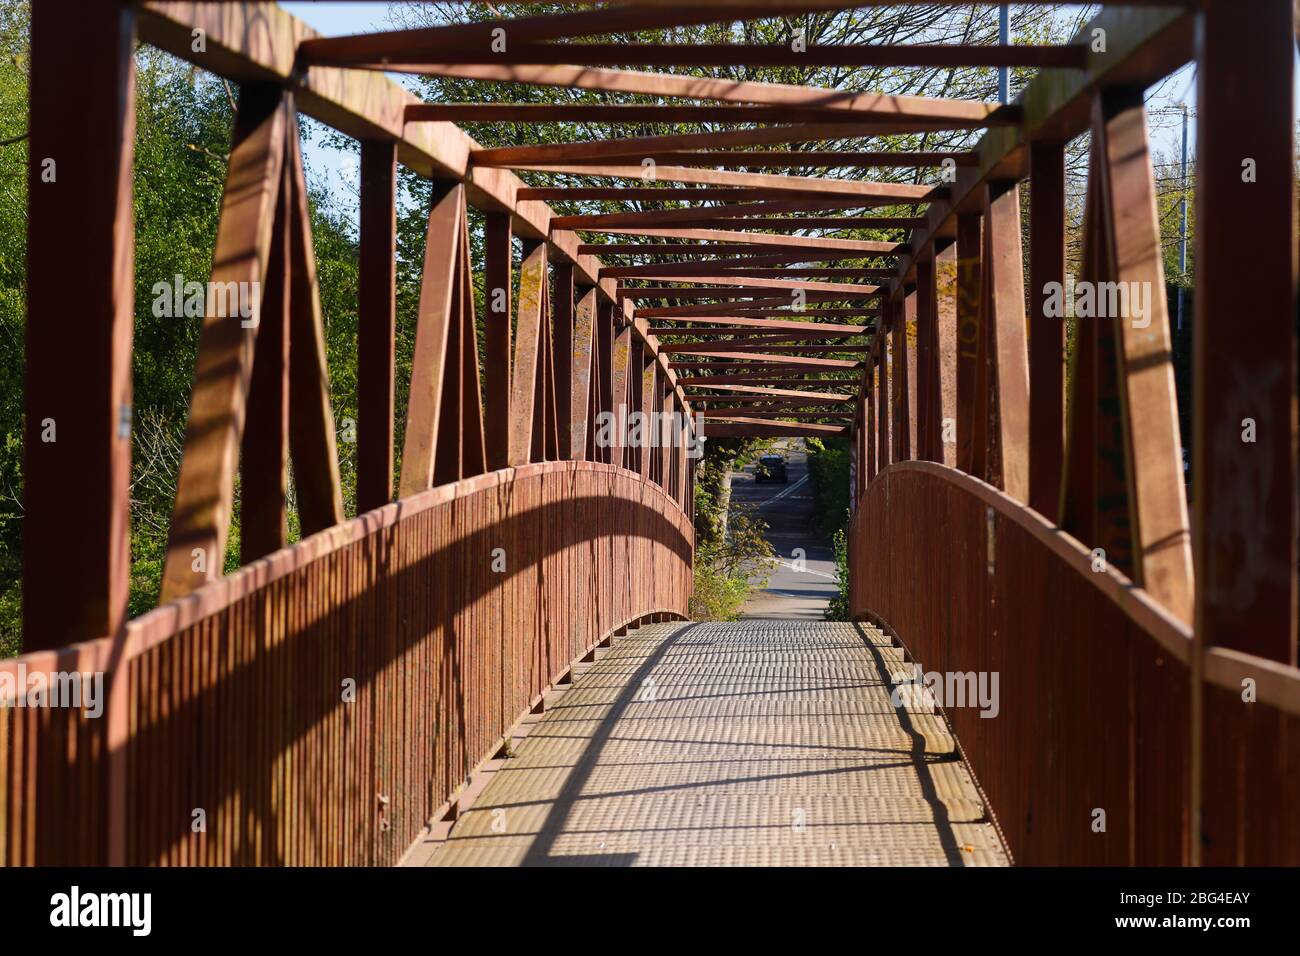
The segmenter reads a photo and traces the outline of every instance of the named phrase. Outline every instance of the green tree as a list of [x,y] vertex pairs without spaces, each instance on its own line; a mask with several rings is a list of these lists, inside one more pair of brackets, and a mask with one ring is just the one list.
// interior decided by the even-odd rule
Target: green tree
[[[140,614],[156,605],[193,378],[200,319],[154,314],[155,285],[182,276],[185,281],[205,281],[210,274],[237,95],[235,86],[143,44],[137,52],[135,164],[134,168],[135,262],[133,455],[131,493],[131,616]],[[29,60],[30,18],[28,0],[0,0],[0,657],[20,649],[23,390],[25,298],[27,73]],[[337,423],[356,416],[355,358],[357,282],[356,229],[349,209],[338,196],[312,183],[309,194],[335,417]],[[353,447],[340,442],[341,472],[347,507],[354,511]],[[224,564],[231,570],[238,564],[239,530],[237,506]],[[419,279],[404,271],[399,296],[410,304],[412,283]],[[297,522],[290,496],[290,531],[296,535]],[[409,345],[402,351],[409,368]]]

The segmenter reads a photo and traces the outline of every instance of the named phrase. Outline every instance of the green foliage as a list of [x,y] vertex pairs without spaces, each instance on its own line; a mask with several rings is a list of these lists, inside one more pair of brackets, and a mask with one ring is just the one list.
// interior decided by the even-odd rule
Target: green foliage
[[850,460],[851,454],[847,440],[840,438],[825,439],[806,438],[809,474],[814,494],[814,521],[818,531],[829,536],[845,528],[848,520],[850,492]]
[[721,621],[737,619],[751,591],[764,588],[776,564],[774,551],[764,536],[767,524],[757,517],[752,508],[743,509],[733,505],[728,516],[726,534],[696,546],[695,558],[694,590],[690,608],[692,619],[699,621]]
[[[134,402],[130,532],[132,561],[128,613],[134,617],[156,606],[188,410],[201,319],[154,314],[155,286],[181,275],[187,281],[205,281],[210,273],[238,90],[153,48],[143,45],[137,53],[136,126],[134,177],[135,248]],[[30,19],[26,0],[0,0],[0,247],[0,658],[20,650],[23,391],[25,300],[27,74]],[[309,193],[334,414],[339,429],[356,416],[357,257],[355,223],[338,198],[310,182]],[[408,264],[423,257],[423,231],[412,229],[408,213],[404,262],[399,262],[399,382],[409,375],[417,277]],[[340,441],[340,469],[347,511],[353,513],[355,496],[354,445]],[[227,572],[239,566],[238,485],[235,510],[224,562]],[[296,539],[298,524],[290,491],[289,539]],[[316,127],[303,123],[307,136]]]
[[26,305],[25,280],[27,142],[27,82],[30,12],[27,0],[0,0],[0,658],[17,652],[21,639],[21,534],[24,334]]
[[691,605],[692,617],[697,620],[735,620],[752,591],[764,586],[774,566],[774,551],[763,536],[767,526],[751,512],[730,505],[729,473],[737,465],[760,453],[771,441],[747,439],[724,439],[705,442],[705,453],[696,466],[694,496],[694,521],[696,541],[693,596]]
[[849,596],[849,584],[850,576],[848,555],[847,532],[842,528],[836,530],[832,537],[837,588],[838,592],[835,597],[831,598],[824,612],[824,619],[828,621],[848,621],[852,620]]
[[831,538],[838,592],[829,602],[823,616],[829,621],[851,621],[848,593],[849,577],[847,542],[847,530],[851,489],[850,476],[850,448],[847,440],[840,438],[825,439],[807,438],[805,442],[808,458],[809,473],[814,492],[814,522],[818,530]]
[[717,544],[696,549],[695,553],[694,582],[690,605],[690,618],[696,621],[725,621],[737,619],[751,588],[748,580],[742,577],[730,577],[718,569]]
[[729,438],[705,442],[703,455],[696,465],[694,498],[695,514],[695,532],[698,546],[716,541],[725,534],[729,497],[729,473],[734,467],[742,466],[770,444],[770,440]]

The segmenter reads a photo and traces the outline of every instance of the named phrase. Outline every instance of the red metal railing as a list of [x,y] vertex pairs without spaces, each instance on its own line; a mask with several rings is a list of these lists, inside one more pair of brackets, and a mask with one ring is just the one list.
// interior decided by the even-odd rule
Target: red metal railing
[[650,615],[684,616],[690,594],[693,535],[689,518],[661,488],[624,469],[591,462],[553,462],[500,471],[425,492],[311,537],[130,623],[123,641],[103,640],[0,662],[0,669],[104,671],[110,691],[106,713],[96,720],[75,709],[0,709],[0,864],[393,864],[530,704],[576,659],[612,631]]
[[[1202,687],[1203,727],[1200,749],[1202,776],[1202,865],[1300,865],[1300,670],[1239,651],[1211,646],[1205,653],[1205,679]],[[1244,699],[1248,692],[1257,698],[1249,702]]]
[[[856,616],[876,620],[894,634],[926,672],[999,672],[999,715],[985,720],[974,707],[948,708],[947,714],[1018,864],[1183,864],[1189,861],[1192,793],[1190,762],[1195,747],[1203,752],[1204,862],[1300,863],[1295,810],[1300,766],[1300,671],[1250,655],[1213,649],[1207,652],[1203,740],[1194,740],[1191,717],[1191,633],[1112,568],[1096,571],[1091,552],[1037,514],[982,481],[933,462],[903,462],[887,468],[867,487],[851,527],[852,606]],[[1240,678],[1253,675],[1259,695],[1255,704],[1242,701]]]

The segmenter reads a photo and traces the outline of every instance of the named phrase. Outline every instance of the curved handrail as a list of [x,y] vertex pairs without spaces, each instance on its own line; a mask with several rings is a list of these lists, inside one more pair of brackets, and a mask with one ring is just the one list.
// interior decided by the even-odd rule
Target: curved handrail
[[551,461],[506,468],[440,486],[385,505],[290,544],[184,596],[161,605],[129,621],[122,639],[105,637],[53,650],[37,651],[0,660],[0,672],[15,672],[22,663],[43,668],[106,671],[129,661],[184,628],[285,577],[373,533],[394,526],[401,520],[489,489],[511,485],[515,481],[534,476],[564,472],[592,472],[622,476],[642,483],[646,489],[657,496],[662,506],[684,516],[681,506],[658,484],[635,472],[613,464],[587,461]]
[[1180,661],[1185,663],[1190,659],[1192,630],[1161,606],[1144,590],[1109,563],[1103,571],[1093,571],[1091,550],[1067,532],[1053,524],[1037,512],[991,485],[955,468],[929,461],[905,461],[892,464],[882,471],[873,482],[915,473],[933,476],[976,497],[1006,520],[1014,523],[1058,556],[1065,566],[1073,570],[1120,608],[1133,623],[1149,634]]
[[[547,462],[490,473],[395,502],[305,539],[130,622],[121,635],[0,662],[0,671],[103,673],[106,693],[101,715],[78,707],[0,710],[0,863],[381,864],[394,862],[475,767],[498,748],[504,733],[572,663],[610,635],[636,622],[685,617],[691,593],[692,519],[658,484],[619,466],[587,462]],[[192,832],[190,815],[196,807],[207,813],[207,831]],[[303,832],[303,820],[318,821],[328,841]],[[23,800],[6,803],[3,793],[22,793]]]
[[[1270,836],[1287,828],[1300,794],[1300,778],[1277,744],[1300,732],[1300,669],[1222,647],[1197,648],[1191,630],[1113,566],[1094,571],[1092,551],[1033,510],[979,479],[932,461],[908,461],[890,465],[870,482],[857,505],[850,532],[851,605],[855,615],[882,623],[927,671],[967,674],[974,669],[1000,673],[1000,720],[983,720],[972,708],[946,706],[944,712],[1019,863],[1187,864],[1194,839],[1203,847],[1203,862],[1289,864],[1298,862],[1296,845]],[[1095,830],[1090,825],[1098,808],[1108,813],[1109,829]],[[1201,807],[1199,830],[1193,827],[1193,806]],[[1191,719],[1198,706],[1205,718]]]

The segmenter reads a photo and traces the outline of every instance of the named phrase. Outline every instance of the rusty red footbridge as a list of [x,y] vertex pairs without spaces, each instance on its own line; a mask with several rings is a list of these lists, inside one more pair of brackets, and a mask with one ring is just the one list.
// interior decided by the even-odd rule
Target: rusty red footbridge
[[[839,13],[848,0],[619,0],[514,16],[509,1],[464,22],[326,38],[272,3],[39,0],[32,9],[23,548],[24,655],[0,662],[0,675],[102,674],[103,709],[0,706],[0,863],[214,865],[540,863],[1300,864],[1300,679],[1297,646],[1295,27],[1291,0],[1109,3],[1068,43],[831,45],[637,42],[640,31]],[[134,245],[135,46],[148,43],[236,83],[239,97],[210,280],[261,285],[256,321],[204,317],[158,607],[129,618]],[[691,622],[696,458],[702,442],[761,436],[845,437],[851,448],[850,623]],[[316,119],[360,143],[357,483],[355,515],[345,512],[298,117]],[[1194,62],[1197,139],[1190,384],[1177,382],[1146,89]],[[806,65],[1013,69],[1034,73],[1006,104],[748,81],[742,68]],[[397,412],[395,272],[399,166],[431,182],[408,404]],[[925,708],[897,693],[912,667],[942,675],[997,675],[997,706]],[[482,148],[459,123],[604,125],[617,135]],[[1156,290],[1140,314],[1063,315],[1052,303],[1069,279],[1107,291]],[[497,83],[492,101],[426,103],[391,78],[396,73]],[[1067,152],[1088,142],[1078,276],[1067,276]],[[873,136],[972,130],[967,150],[873,151]],[[651,440],[605,426],[637,413],[671,423]],[[222,569],[237,508],[240,568]],[[575,91],[563,102],[529,100],[537,86]],[[291,499],[302,535],[285,534]]]

